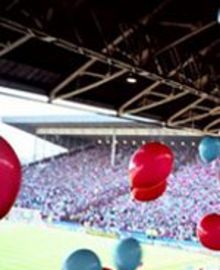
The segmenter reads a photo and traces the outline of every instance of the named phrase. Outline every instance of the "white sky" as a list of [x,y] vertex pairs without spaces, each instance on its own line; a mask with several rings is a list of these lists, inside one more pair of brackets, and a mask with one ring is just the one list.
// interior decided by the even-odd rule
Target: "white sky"
[[0,117],[13,116],[29,116],[50,115],[60,115],[85,114],[87,113],[82,111],[71,109],[70,109],[59,106],[38,102],[23,99],[14,97],[6,96],[2,94],[0,94]]
[[5,95],[4,92],[8,93],[11,89],[0,87],[0,136],[4,137],[12,146],[23,164],[26,163],[44,158],[56,154],[66,151],[66,149],[64,148],[37,138],[34,136],[18,129],[2,123],[2,117],[19,116],[39,116],[62,115],[91,114],[91,113],[76,109],[70,109],[59,106],[44,103],[37,101],[33,101],[15,97]]

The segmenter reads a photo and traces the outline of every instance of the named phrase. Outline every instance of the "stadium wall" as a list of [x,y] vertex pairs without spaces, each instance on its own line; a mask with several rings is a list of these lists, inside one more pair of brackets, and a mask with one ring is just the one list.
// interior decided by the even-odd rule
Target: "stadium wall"
[[220,256],[214,252],[213,252],[201,247],[201,246],[195,238],[195,241],[185,241],[187,240],[181,241],[177,241],[169,238],[165,238],[151,237],[144,233],[138,232],[114,231],[108,232],[104,230],[98,228],[90,227],[84,227],[78,224],[74,224],[67,222],[57,222],[52,224],[52,226],[56,226],[60,228],[63,228],[74,231],[80,231],[86,233],[90,235],[108,238],[117,239],[123,238],[132,237],[136,239],[140,242],[144,244],[161,246],[188,251],[198,252],[203,254],[215,256]]

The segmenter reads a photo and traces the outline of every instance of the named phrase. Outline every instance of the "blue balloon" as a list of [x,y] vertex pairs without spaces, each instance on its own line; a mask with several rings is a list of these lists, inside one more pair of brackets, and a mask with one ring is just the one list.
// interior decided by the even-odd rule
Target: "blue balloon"
[[114,256],[114,262],[118,270],[135,270],[141,263],[142,256],[142,252],[141,247],[138,241],[132,238],[128,238],[121,241],[120,242],[116,248]]
[[216,138],[218,147],[218,158],[220,158],[220,138]]
[[98,257],[93,251],[85,249],[80,249],[82,250],[78,250],[69,255],[64,263],[63,268],[63,270],[102,270],[101,262],[100,261]]
[[220,141],[218,138],[212,137],[206,136],[208,137],[204,137],[200,142],[199,147],[199,155],[202,161],[206,162],[210,162],[216,159],[220,154]]

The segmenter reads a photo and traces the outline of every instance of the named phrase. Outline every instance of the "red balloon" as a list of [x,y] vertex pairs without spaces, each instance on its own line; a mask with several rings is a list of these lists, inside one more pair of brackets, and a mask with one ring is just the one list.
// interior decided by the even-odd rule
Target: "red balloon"
[[21,182],[21,166],[17,156],[11,146],[1,137],[0,138],[0,218],[3,218],[9,211],[13,205],[15,201],[20,188]]
[[140,188],[144,188],[151,187],[158,184],[162,181],[168,177],[172,169],[173,163],[174,158],[171,149],[167,146],[158,142],[154,142],[150,143],[147,143],[137,150],[131,158],[129,165],[129,174],[131,183],[131,187]]
[[154,200],[158,198],[165,192],[167,184],[167,181],[165,180],[163,181],[162,181],[158,184],[152,187],[148,188],[132,188],[132,193],[134,198],[139,201],[149,201]]
[[212,213],[214,214],[205,215],[207,216],[203,217],[199,224],[197,228],[197,235],[202,245],[207,248],[212,250],[219,251],[220,251],[220,214]]

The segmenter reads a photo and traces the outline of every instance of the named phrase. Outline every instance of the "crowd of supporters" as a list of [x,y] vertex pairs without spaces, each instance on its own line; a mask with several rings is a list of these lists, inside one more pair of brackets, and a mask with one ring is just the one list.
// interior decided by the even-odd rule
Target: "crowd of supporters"
[[95,145],[83,150],[77,151],[33,165],[27,166],[23,169],[24,173],[23,185],[16,206],[35,209],[39,209],[43,218],[55,221],[65,221],[76,222],[83,225],[99,228],[109,231],[128,231],[143,232],[152,237],[171,238],[182,240],[194,240],[196,224],[205,213],[220,211],[220,180],[218,179],[216,162],[207,165],[201,163],[197,156],[197,146],[177,145],[171,146],[175,155],[175,166],[173,172],[169,178],[167,191],[162,197],[155,201],[148,203],[139,203],[133,200],[130,194],[127,170],[130,156],[138,146],[118,145],[115,160],[115,165],[111,165],[111,149],[109,145]]

